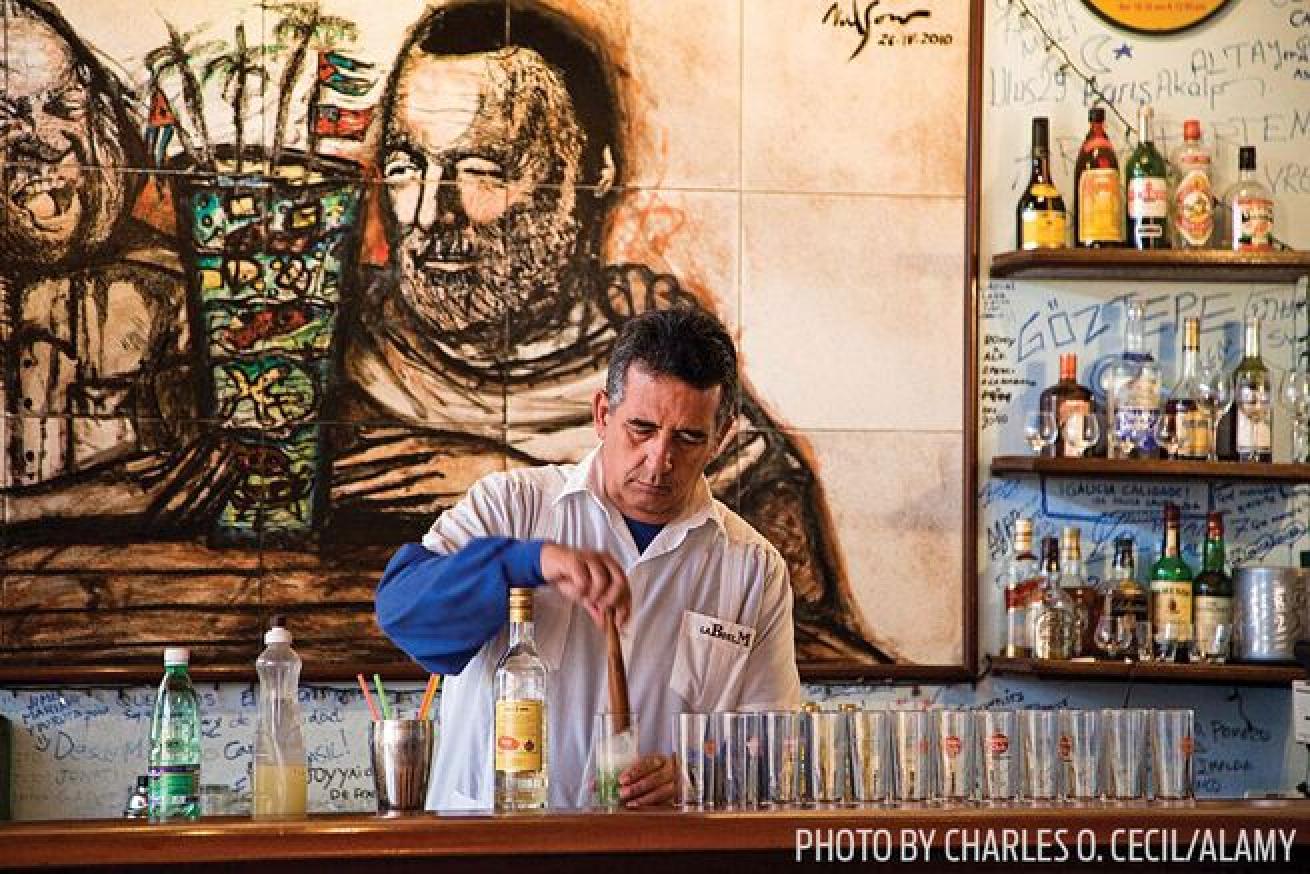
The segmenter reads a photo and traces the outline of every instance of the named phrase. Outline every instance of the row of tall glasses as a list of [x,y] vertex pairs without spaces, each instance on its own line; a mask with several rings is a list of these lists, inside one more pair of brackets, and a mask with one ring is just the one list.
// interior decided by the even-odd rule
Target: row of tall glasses
[[1109,800],[1184,799],[1192,797],[1193,711],[1185,709],[938,709],[864,710],[846,706],[841,710],[696,713],[679,713],[674,729],[680,772],[679,798],[683,808],[781,806],[815,804],[884,804],[902,802],[1060,803]]

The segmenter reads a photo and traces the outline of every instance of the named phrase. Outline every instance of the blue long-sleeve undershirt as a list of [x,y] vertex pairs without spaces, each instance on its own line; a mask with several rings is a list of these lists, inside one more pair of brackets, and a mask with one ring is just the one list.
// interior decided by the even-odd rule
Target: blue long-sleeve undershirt
[[508,590],[512,587],[538,586],[544,582],[539,565],[543,540],[524,541],[505,537],[484,537],[471,540],[457,552],[447,555],[436,554],[417,543],[403,545],[388,563],[377,589],[375,608],[380,627],[395,644],[432,673],[459,674],[486,641],[495,636],[508,621]]

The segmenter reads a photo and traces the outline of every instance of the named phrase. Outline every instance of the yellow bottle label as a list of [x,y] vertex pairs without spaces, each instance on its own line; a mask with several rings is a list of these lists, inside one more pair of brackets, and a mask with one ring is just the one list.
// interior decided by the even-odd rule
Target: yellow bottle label
[[1063,211],[1028,209],[1022,213],[1022,248],[1026,250],[1038,249],[1064,248],[1067,244],[1067,217]]
[[1176,413],[1176,428],[1178,436],[1178,455],[1185,457],[1199,459],[1208,457],[1210,447],[1211,433],[1207,414],[1199,409]]
[[1080,241],[1120,242],[1124,241],[1124,195],[1118,170],[1110,168],[1091,168],[1084,170],[1078,181],[1079,224],[1078,233]]
[[1154,622],[1158,630],[1171,632],[1174,640],[1186,640],[1191,638],[1193,603],[1192,583],[1188,581],[1156,580],[1151,585],[1154,607]]
[[533,772],[542,770],[542,739],[543,733],[542,702],[538,700],[501,700],[496,702],[495,723],[495,770],[505,772]]

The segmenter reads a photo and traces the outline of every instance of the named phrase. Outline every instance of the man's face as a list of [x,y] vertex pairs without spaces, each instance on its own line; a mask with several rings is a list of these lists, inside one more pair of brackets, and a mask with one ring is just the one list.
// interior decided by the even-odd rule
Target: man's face
[[622,401],[612,407],[604,391],[597,393],[593,405],[594,424],[602,442],[601,453],[606,494],[627,517],[651,524],[664,524],[677,518],[686,507],[705,468],[713,458],[724,432],[714,426],[722,389],[717,386],[707,390],[699,390],[674,377],[652,374],[639,364],[629,366]]
[[78,252],[76,242],[103,238],[126,197],[117,172],[88,168],[91,163],[121,167],[122,149],[113,137],[102,138],[93,151],[92,104],[90,93],[77,74],[76,62],[69,48],[47,24],[31,19],[10,17],[7,29],[7,53],[2,62],[7,73],[7,90],[0,98],[0,167],[4,168],[5,208],[0,211],[0,248],[17,261],[59,264]]
[[[427,326],[448,340],[499,343],[509,319],[525,319],[557,302],[561,278],[576,248],[578,226],[572,214],[576,165],[554,175],[564,181],[545,189],[537,187],[561,161],[542,138],[516,130],[526,112],[506,112],[511,86],[508,57],[500,52],[447,58],[414,52],[404,64],[384,145],[385,204],[390,218],[393,250],[403,303]],[[546,65],[529,52],[531,64]]]

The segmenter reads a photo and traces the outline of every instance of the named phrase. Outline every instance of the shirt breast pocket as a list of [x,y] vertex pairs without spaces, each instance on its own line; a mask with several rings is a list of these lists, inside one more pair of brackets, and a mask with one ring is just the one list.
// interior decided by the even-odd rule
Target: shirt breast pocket
[[733,709],[737,691],[741,685],[747,659],[754,643],[755,629],[712,616],[688,610],[684,612],[669,687],[686,702],[687,706],[699,712],[708,712]]

